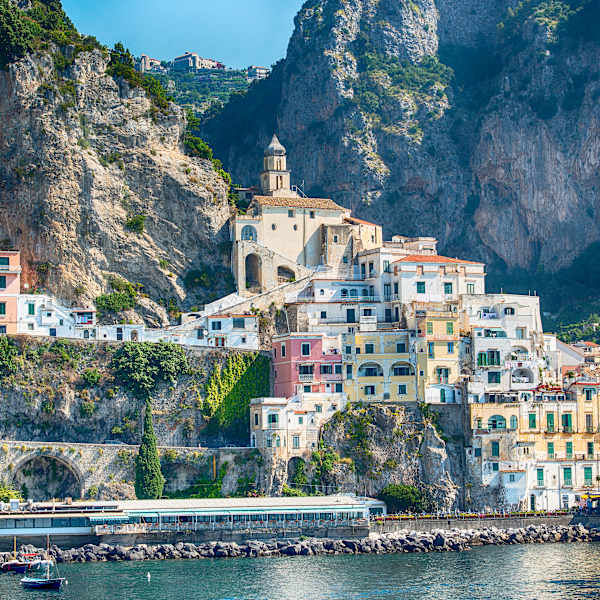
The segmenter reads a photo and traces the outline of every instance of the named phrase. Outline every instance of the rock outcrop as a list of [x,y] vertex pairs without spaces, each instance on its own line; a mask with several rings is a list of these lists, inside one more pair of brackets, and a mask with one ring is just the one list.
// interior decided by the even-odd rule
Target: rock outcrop
[[[182,109],[172,104],[164,111],[158,110],[141,88],[131,88],[125,80],[115,80],[106,74],[108,59],[105,51],[80,52],[66,68],[57,61],[64,53],[70,63],[70,47],[59,49],[52,45],[47,52],[27,56],[0,71],[0,238],[2,245],[21,249],[24,265],[23,280],[29,289],[45,289],[67,302],[88,303],[101,293],[111,291],[107,280],[113,275],[143,286],[136,313],[154,325],[167,323],[165,306],[185,308],[228,292],[226,276],[229,270],[228,219],[230,215],[226,182],[216,173],[210,161],[185,156],[181,142],[186,123]],[[185,276],[189,271],[220,273],[212,290],[200,287],[193,293],[183,285]]]
[[[600,59],[598,36],[565,22],[544,13],[546,3],[532,16],[528,4],[512,19],[507,12],[517,1],[447,0],[310,0],[300,9],[285,60],[276,66],[270,79],[253,87],[244,100],[238,99],[205,124],[205,134],[238,181],[255,182],[259,153],[275,129],[290,152],[289,162],[296,181],[306,181],[306,192],[332,197],[361,216],[384,224],[385,233],[424,234],[438,236],[441,250],[491,262],[492,276],[506,269],[530,273],[527,287],[535,288],[535,271],[553,271],[567,266],[593,242],[600,240],[598,178],[600,159],[598,63]],[[443,69],[444,63],[455,69],[453,78]],[[583,8],[594,16],[595,2]]]

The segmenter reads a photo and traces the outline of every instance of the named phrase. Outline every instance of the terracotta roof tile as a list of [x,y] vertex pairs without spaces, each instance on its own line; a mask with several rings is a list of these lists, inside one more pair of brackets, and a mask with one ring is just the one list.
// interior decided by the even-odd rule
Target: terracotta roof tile
[[351,223],[355,223],[368,225],[373,226],[378,226],[377,224],[360,219],[355,217],[349,216],[350,217],[345,217],[344,220]]
[[346,209],[338,205],[330,199],[314,198],[292,197],[258,196],[254,196],[254,201],[261,205],[294,208],[309,208],[346,211]]
[[401,263],[422,263],[445,264],[452,263],[481,265],[485,263],[473,261],[469,261],[456,258],[452,258],[438,255],[409,255],[395,262],[392,264]]

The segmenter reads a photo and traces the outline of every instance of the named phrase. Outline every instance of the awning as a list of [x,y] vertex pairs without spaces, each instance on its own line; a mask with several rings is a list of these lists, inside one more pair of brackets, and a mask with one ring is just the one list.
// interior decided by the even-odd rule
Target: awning
[[91,523],[101,523],[109,521],[128,521],[129,517],[126,515],[94,515],[89,517]]

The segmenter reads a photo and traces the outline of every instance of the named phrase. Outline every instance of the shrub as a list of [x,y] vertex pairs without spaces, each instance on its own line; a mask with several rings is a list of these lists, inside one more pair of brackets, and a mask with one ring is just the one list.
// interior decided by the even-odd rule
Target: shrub
[[[0,502],[7,502],[11,499],[22,499],[21,491],[20,492],[11,486],[3,482],[0,482]],[[0,6],[1,9],[1,3]]]
[[145,225],[146,215],[139,214],[131,217],[126,221],[125,227],[130,231],[134,232],[141,235],[144,231]]
[[134,308],[136,305],[136,299],[128,294],[123,292],[114,292],[109,294],[104,294],[97,297],[95,301],[98,310],[105,312],[120,312],[125,310]]
[[426,507],[425,499],[422,493],[415,487],[410,485],[394,484],[389,484],[381,491],[378,498],[386,503],[388,511],[392,513],[403,512],[410,510],[414,512],[422,512]]
[[95,402],[91,400],[85,400],[87,401],[82,402],[80,406],[80,416],[83,418],[87,418],[92,417],[96,410]]
[[0,376],[3,377],[16,371],[18,367],[16,360],[18,353],[18,348],[13,340],[5,336],[0,337]]
[[97,368],[90,369],[86,369],[82,375],[82,378],[88,386],[93,386],[98,384],[101,378],[101,375]]
[[93,485],[91,486],[90,486],[87,492],[87,495],[89,498],[96,499],[99,493],[99,489],[97,485]]
[[139,499],[156,499],[162,496],[165,480],[162,474],[160,464],[152,420],[152,413],[151,404],[148,400],[145,407],[144,422],[144,430],[142,440],[136,460],[136,474],[135,485],[136,497]]

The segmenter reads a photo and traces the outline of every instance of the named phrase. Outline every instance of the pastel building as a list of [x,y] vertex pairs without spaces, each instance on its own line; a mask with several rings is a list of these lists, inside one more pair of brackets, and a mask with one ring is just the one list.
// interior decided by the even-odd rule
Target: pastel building
[[0,251],[0,334],[13,334],[17,333],[18,314],[18,300],[20,292],[20,278],[21,272],[20,255],[20,251]]
[[275,375],[274,380],[274,396],[288,398],[299,393],[341,393],[343,389],[342,358],[339,349],[339,340],[319,333],[292,333],[287,335],[274,337],[272,352]]

